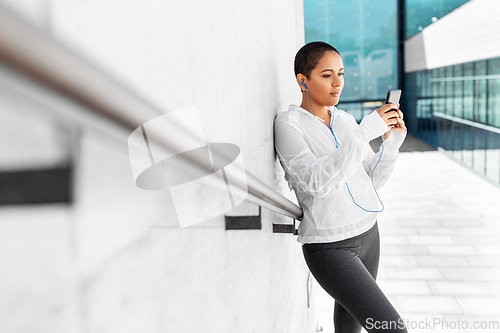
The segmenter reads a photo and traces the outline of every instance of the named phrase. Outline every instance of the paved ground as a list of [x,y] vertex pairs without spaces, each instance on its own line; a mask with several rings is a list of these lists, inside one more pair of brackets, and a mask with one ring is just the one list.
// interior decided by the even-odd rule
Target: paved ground
[[[500,189],[448,157],[442,152],[435,151],[409,137],[407,144],[402,151],[417,150],[412,152],[401,152],[398,163],[390,181],[379,192],[386,209],[379,216],[379,226],[381,235],[382,253],[378,282],[402,317],[408,320],[409,332],[451,332],[455,333],[470,332],[500,332]],[[319,327],[323,327],[323,332],[333,332],[332,316],[333,300],[316,284],[316,299],[319,312]],[[473,330],[472,325],[490,325],[489,321],[496,321],[497,328]]]

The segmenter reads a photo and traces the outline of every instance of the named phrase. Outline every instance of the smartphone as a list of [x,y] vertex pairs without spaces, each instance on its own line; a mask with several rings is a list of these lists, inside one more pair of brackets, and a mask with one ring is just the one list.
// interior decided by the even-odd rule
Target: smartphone
[[388,91],[385,102],[385,104],[390,103],[397,105],[399,104],[401,95],[401,90],[399,89],[395,90],[392,90]]
[[[399,106],[399,105],[401,94],[401,90],[399,89],[395,90],[389,90],[386,97],[385,104],[391,103],[397,105],[395,106]],[[393,109],[391,109],[385,112],[395,111],[397,111]],[[391,126],[392,129],[395,126]]]

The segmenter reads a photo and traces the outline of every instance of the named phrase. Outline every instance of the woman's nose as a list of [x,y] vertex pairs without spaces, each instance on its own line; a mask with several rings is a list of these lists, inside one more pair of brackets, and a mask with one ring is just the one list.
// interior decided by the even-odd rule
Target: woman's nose
[[335,86],[339,86],[341,85],[341,81],[340,78],[338,78],[338,77],[334,79],[332,83],[332,86],[337,87]]

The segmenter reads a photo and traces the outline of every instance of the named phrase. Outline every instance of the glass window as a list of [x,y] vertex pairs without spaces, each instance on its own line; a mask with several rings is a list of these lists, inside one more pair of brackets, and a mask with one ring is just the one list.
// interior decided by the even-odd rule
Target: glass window
[[462,162],[463,162],[468,166],[472,168],[473,166],[473,151],[474,143],[473,145],[474,135],[474,127],[468,126],[463,126],[462,131],[463,129],[463,157]]
[[445,84],[446,84],[444,80],[443,80],[446,76],[446,72],[445,68],[439,68],[438,71],[439,84],[438,85],[438,95],[436,101],[436,105],[437,111],[442,113],[446,113],[445,102],[445,97],[446,93],[445,88],[446,88]]
[[417,96],[421,97],[423,94],[423,88],[424,82],[423,84],[424,76],[423,78],[424,72],[425,71],[421,71],[416,73],[417,85]]
[[408,111],[413,112],[408,120],[416,119],[415,133],[418,138],[436,147],[441,147],[451,156],[495,181],[500,183],[500,134],[439,117],[432,117],[432,111],[445,113],[456,117],[500,127],[500,58],[497,58],[439,68],[406,75],[407,89],[411,86],[416,84],[418,94],[414,103],[415,109]]
[[351,1],[320,1],[304,0],[305,42],[318,41],[324,41],[336,47],[342,55],[345,69],[345,85],[341,100],[344,102],[366,100],[384,100],[388,89],[394,89],[398,86],[397,77],[397,23],[396,0],[378,1],[361,0]]
[[[464,81],[462,80],[458,80],[458,79],[453,82],[454,88],[454,112],[454,116],[462,118],[463,116],[463,95]],[[453,68],[454,74],[454,78],[459,78],[463,76],[463,66],[461,65],[454,65]]]
[[[417,74],[420,76],[418,91],[419,89],[419,92],[416,103],[417,129],[420,138],[424,141],[430,144],[433,139],[432,126],[432,108],[431,97],[428,92],[429,88],[429,71],[424,71]],[[411,74],[407,74],[407,78],[411,81]]]
[[406,38],[407,38],[421,31],[426,27],[438,19],[439,19],[467,2],[469,0],[406,0]]
[[431,90],[430,73],[432,72],[428,71],[425,71],[424,74],[425,79],[424,82],[424,90],[423,97],[428,98],[431,96]]
[[445,149],[446,149],[446,136],[445,138],[446,132],[446,120],[441,118],[437,118],[437,146],[442,148]]
[[486,156],[485,152],[486,144],[486,131],[475,127],[474,132],[474,146],[473,167],[479,172],[485,174],[486,170],[485,169]]
[[[452,115],[454,114],[454,82],[450,80],[446,80],[448,81],[445,81],[445,97],[446,113]],[[452,79],[453,77],[453,68],[454,67],[450,66],[445,68],[446,76],[447,79]]]
[[454,140],[454,147],[453,156],[457,159],[461,161],[463,160],[463,156],[464,146],[463,142],[464,138],[464,125],[460,123],[454,123],[454,128],[453,132]]
[[362,103],[339,103],[337,106],[338,108],[347,112],[353,116],[358,122],[363,118],[364,114],[363,115]]
[[477,79],[474,82],[474,104],[475,118],[477,122],[486,123],[487,112],[486,107],[486,101],[487,85],[485,76],[486,74],[486,61],[480,61],[475,63],[474,74]]
[[[488,106],[487,104],[488,112],[488,124],[500,128],[500,79],[489,79],[487,88],[488,92],[487,91]],[[488,75],[500,75],[500,58],[495,59],[488,60]]]
[[463,83],[464,87],[463,96],[463,119],[474,120],[473,107],[473,97],[474,81],[470,79],[473,77],[473,63],[467,63],[463,65],[463,72],[465,79]]

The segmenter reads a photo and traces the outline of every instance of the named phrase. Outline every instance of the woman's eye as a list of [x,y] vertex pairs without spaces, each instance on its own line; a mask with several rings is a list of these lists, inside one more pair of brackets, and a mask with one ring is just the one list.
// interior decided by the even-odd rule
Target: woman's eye
[[331,76],[330,74],[327,74],[323,75],[323,77],[327,78]]
[[343,73],[339,73],[339,76],[344,76],[344,73],[342,72]]

